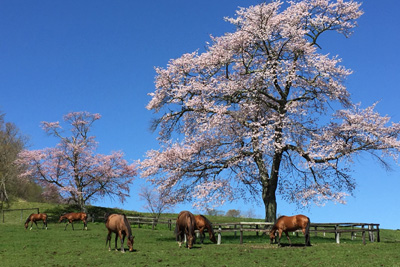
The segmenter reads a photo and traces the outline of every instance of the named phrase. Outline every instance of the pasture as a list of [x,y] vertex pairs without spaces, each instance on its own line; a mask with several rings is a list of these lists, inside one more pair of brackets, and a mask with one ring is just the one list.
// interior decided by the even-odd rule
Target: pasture
[[[141,228],[132,227],[133,235],[135,235],[134,252],[108,251],[105,244],[107,233],[104,222],[88,223],[88,230],[84,232],[82,222],[76,223],[75,232],[70,228],[64,231],[64,224],[52,223],[48,224],[49,230],[36,229],[35,225],[32,230],[25,230],[23,224],[7,223],[0,223],[0,257],[2,266],[107,266],[183,266],[187,265],[198,266],[288,266],[294,265],[299,266],[316,266],[320,265],[335,266],[400,266],[400,255],[398,251],[400,244],[400,231],[390,230],[381,230],[382,239],[380,243],[369,243],[363,245],[360,239],[352,240],[343,239],[344,243],[338,244],[334,243],[330,237],[311,237],[312,247],[302,247],[304,239],[302,235],[292,237],[293,247],[284,246],[280,248],[275,245],[270,245],[268,236],[256,236],[252,233],[248,233],[244,240],[244,244],[240,245],[237,237],[225,235],[223,244],[219,245],[212,244],[206,237],[205,244],[195,244],[193,249],[179,248],[171,231],[164,226],[159,225],[155,231],[145,226]],[[111,241],[114,247],[114,234]],[[282,240],[283,244],[287,244],[286,240]]]
[[[150,225],[143,225],[139,228],[134,223],[131,227],[135,237],[133,247],[135,252],[108,251],[106,244],[107,230],[101,216],[105,211],[112,212],[122,212],[121,210],[96,207],[90,207],[90,210],[99,214],[96,222],[88,221],[88,230],[82,230],[83,226],[82,222],[75,222],[75,232],[70,226],[64,232],[65,222],[58,224],[59,215],[63,213],[73,211],[74,207],[37,203],[16,203],[12,208],[28,208],[39,207],[41,212],[46,212],[49,216],[48,230],[42,230],[42,222],[38,222],[39,229],[34,225],[32,230],[25,230],[24,223],[30,212],[7,214],[5,223],[0,222],[0,256],[1,266],[150,266],[247,266],[334,266],[400,266],[400,231],[381,229],[381,242],[368,242],[363,246],[361,236],[352,241],[350,234],[344,234],[340,244],[336,244],[333,234],[320,235],[316,237],[311,235],[311,247],[304,247],[304,238],[301,233],[298,237],[290,235],[294,247],[288,247],[286,237],[282,238],[283,247],[278,248],[276,244],[270,245],[269,235],[256,236],[254,232],[244,232],[243,245],[239,245],[239,235],[234,236],[233,232],[223,233],[221,245],[213,244],[208,238],[208,233],[203,244],[195,244],[193,249],[179,248],[172,231],[164,224],[157,225],[156,230],[152,230]],[[206,216],[213,222],[225,222],[242,221],[242,218],[234,218]],[[146,215],[131,211],[122,211],[133,216]],[[178,214],[165,214],[165,217],[176,218]],[[111,247],[114,248],[114,233],[111,240]],[[128,248],[125,240],[125,250]]]

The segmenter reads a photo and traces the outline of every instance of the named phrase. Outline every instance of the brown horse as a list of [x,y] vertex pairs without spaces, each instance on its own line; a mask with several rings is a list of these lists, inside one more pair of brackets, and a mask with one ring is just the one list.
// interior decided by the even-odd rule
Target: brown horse
[[84,225],[83,229],[87,230],[87,214],[83,212],[76,213],[72,212],[70,213],[65,214],[61,216],[60,215],[59,222],[60,224],[65,218],[67,221],[67,223],[64,230],[66,230],[67,226],[70,224],[71,224],[74,231],[73,221],[81,220],[84,224]]
[[306,246],[310,246],[310,236],[309,232],[310,224],[310,219],[307,217],[303,215],[297,215],[293,216],[283,216],[279,217],[277,221],[274,225],[270,231],[270,241],[272,245],[274,238],[275,240],[275,234],[277,230],[279,234],[278,246],[279,245],[280,247],[280,242],[283,231],[285,233],[289,242],[290,246],[292,245],[291,241],[289,237],[288,232],[290,232],[294,231],[298,229],[302,229],[302,231],[305,236],[305,244]]
[[174,232],[176,236],[176,240],[178,243],[180,248],[181,246],[183,241],[186,236],[186,246],[190,249],[192,248],[196,238],[195,233],[195,227],[196,227],[194,215],[188,211],[181,211],[178,216],[176,223],[175,231]]
[[125,215],[126,214],[110,214],[112,215],[107,215],[105,216],[106,222],[106,226],[108,230],[108,233],[106,241],[106,247],[108,242],[109,244],[109,251],[111,251],[111,236],[113,231],[116,234],[115,239],[115,249],[117,252],[117,245],[118,235],[121,241],[121,252],[123,253],[125,252],[124,247],[124,242],[125,236],[128,236],[127,240],[127,244],[129,248],[129,251],[132,252],[133,250],[134,237],[132,234],[131,227]]
[[200,234],[200,243],[202,244],[205,238],[204,229],[207,229],[207,231],[209,234],[209,238],[213,243],[217,243],[213,229],[212,224],[205,216],[201,215],[198,215],[194,216],[196,224],[196,230],[199,230]]
[[31,223],[30,231],[31,230],[34,222],[38,229],[37,222],[38,221],[42,220],[43,221],[43,225],[42,230],[45,227],[47,231],[47,214],[43,213],[35,214],[33,213],[29,215],[25,223],[25,229],[27,229],[30,221]]

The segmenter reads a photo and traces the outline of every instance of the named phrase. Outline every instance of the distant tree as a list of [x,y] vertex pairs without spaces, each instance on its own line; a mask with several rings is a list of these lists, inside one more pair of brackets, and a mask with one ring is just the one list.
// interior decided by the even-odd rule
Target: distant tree
[[59,122],[42,122],[43,129],[50,135],[59,139],[59,143],[53,148],[47,148],[39,150],[25,150],[20,153],[18,162],[20,166],[24,166],[27,170],[21,175],[27,177],[31,177],[44,186],[49,186],[53,192],[56,187],[62,196],[79,205],[82,210],[86,211],[85,203],[90,200],[94,200],[98,197],[117,197],[123,202],[128,195],[129,191],[129,186],[136,174],[136,170],[133,164],[129,165],[123,158],[123,152],[114,152],[110,155],[94,154],[97,147],[94,136],[90,136],[89,133],[94,122],[100,119],[100,115],[86,112],[73,112],[64,116],[64,121],[71,126],[71,136],[64,136]]
[[225,215],[226,216],[228,217],[232,217],[237,218],[241,216],[241,211],[239,211],[241,210],[231,209],[227,211]]
[[141,189],[139,194],[140,198],[146,202],[146,205],[144,206],[154,217],[158,218],[162,215],[161,214],[172,208],[175,204],[170,202],[166,195],[167,193],[166,191],[160,192],[155,189],[152,189],[147,186],[143,186]]
[[248,218],[256,218],[256,215],[254,209],[251,208],[245,212],[242,216]]
[[206,214],[210,216],[223,216],[225,214],[224,211],[213,209],[206,208]]
[[147,108],[161,114],[154,121],[153,129],[159,129],[160,149],[148,151],[146,159],[141,162],[143,177],[148,177],[157,187],[170,189],[172,200],[199,204],[209,200],[221,205],[224,201],[252,196],[265,202],[265,221],[276,221],[277,194],[287,201],[301,205],[307,205],[312,202],[319,204],[329,201],[344,203],[345,196],[353,192],[356,185],[350,174],[354,159],[362,153],[369,153],[385,164],[387,157],[396,159],[400,150],[400,123],[390,123],[390,117],[380,115],[374,110],[375,105],[364,109],[352,102],[344,82],[351,71],[340,65],[341,60],[337,57],[320,53],[320,38],[329,32],[335,31],[347,37],[351,34],[357,20],[363,13],[360,9],[360,4],[354,1],[305,0],[299,1],[273,1],[238,10],[235,18],[227,18],[235,27],[235,31],[213,39],[206,51],[189,53],[170,61],[166,68],[157,68],[156,89]]
[[21,171],[15,163],[18,153],[26,146],[27,138],[21,134],[19,130],[15,124],[9,122],[5,122],[5,114],[0,114],[0,199],[1,203],[8,202],[10,201],[10,192],[12,193],[17,191],[23,183],[22,181],[18,179],[19,172]]

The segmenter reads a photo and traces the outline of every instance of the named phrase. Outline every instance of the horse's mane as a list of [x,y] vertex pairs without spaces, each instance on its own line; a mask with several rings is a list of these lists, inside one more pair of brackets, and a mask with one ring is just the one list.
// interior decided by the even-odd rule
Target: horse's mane
[[129,221],[127,220],[129,219],[127,219],[125,214],[122,214],[122,217],[123,215],[125,225],[128,231],[128,238],[132,236],[132,232]]
[[271,229],[271,231],[275,229],[277,229],[277,224],[280,219],[287,216],[283,215],[281,216],[279,216],[274,224]]
[[25,223],[29,222],[30,218],[33,214],[34,213],[31,213],[26,220]]
[[[207,219],[204,215],[200,215],[207,223],[208,224],[207,227],[208,230],[211,230],[212,233],[214,233],[213,229],[212,224],[208,219],[208,217]],[[208,229],[209,228],[211,229]]]

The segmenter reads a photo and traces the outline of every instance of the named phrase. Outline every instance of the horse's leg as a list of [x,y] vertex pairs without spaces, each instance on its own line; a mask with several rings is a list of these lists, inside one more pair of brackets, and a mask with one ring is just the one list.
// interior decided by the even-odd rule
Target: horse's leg
[[113,233],[109,230],[108,229],[108,233],[106,241],[106,247],[108,242],[109,245],[109,251],[111,251],[111,235]]
[[282,231],[280,228],[278,231],[279,238],[278,241],[278,246],[281,246],[280,242],[282,235]]
[[72,219],[70,222],[73,230],[74,230],[74,227]]
[[84,222],[84,229],[87,230],[87,220],[82,221]]
[[68,225],[69,225],[69,222],[68,219],[64,230],[66,230]]
[[289,235],[287,231],[285,231],[285,233],[290,245],[290,248],[292,246],[291,239],[290,241]]
[[200,232],[200,242],[202,245],[205,238],[204,230],[203,228]]
[[124,243],[125,235],[121,233],[120,237],[121,241],[121,252],[124,253],[125,252],[124,247]]
[[180,231],[179,234],[179,247],[181,247],[184,241],[185,237],[185,235],[183,231]]
[[[32,230],[33,222],[34,221],[31,221],[31,225],[30,230]],[[29,224],[29,223],[28,222],[28,224]]]
[[184,233],[184,241],[186,245],[184,246],[187,248],[188,248],[188,244],[187,237],[186,233]]
[[119,233],[117,231],[115,238],[115,251],[118,251],[117,246],[117,242]]

